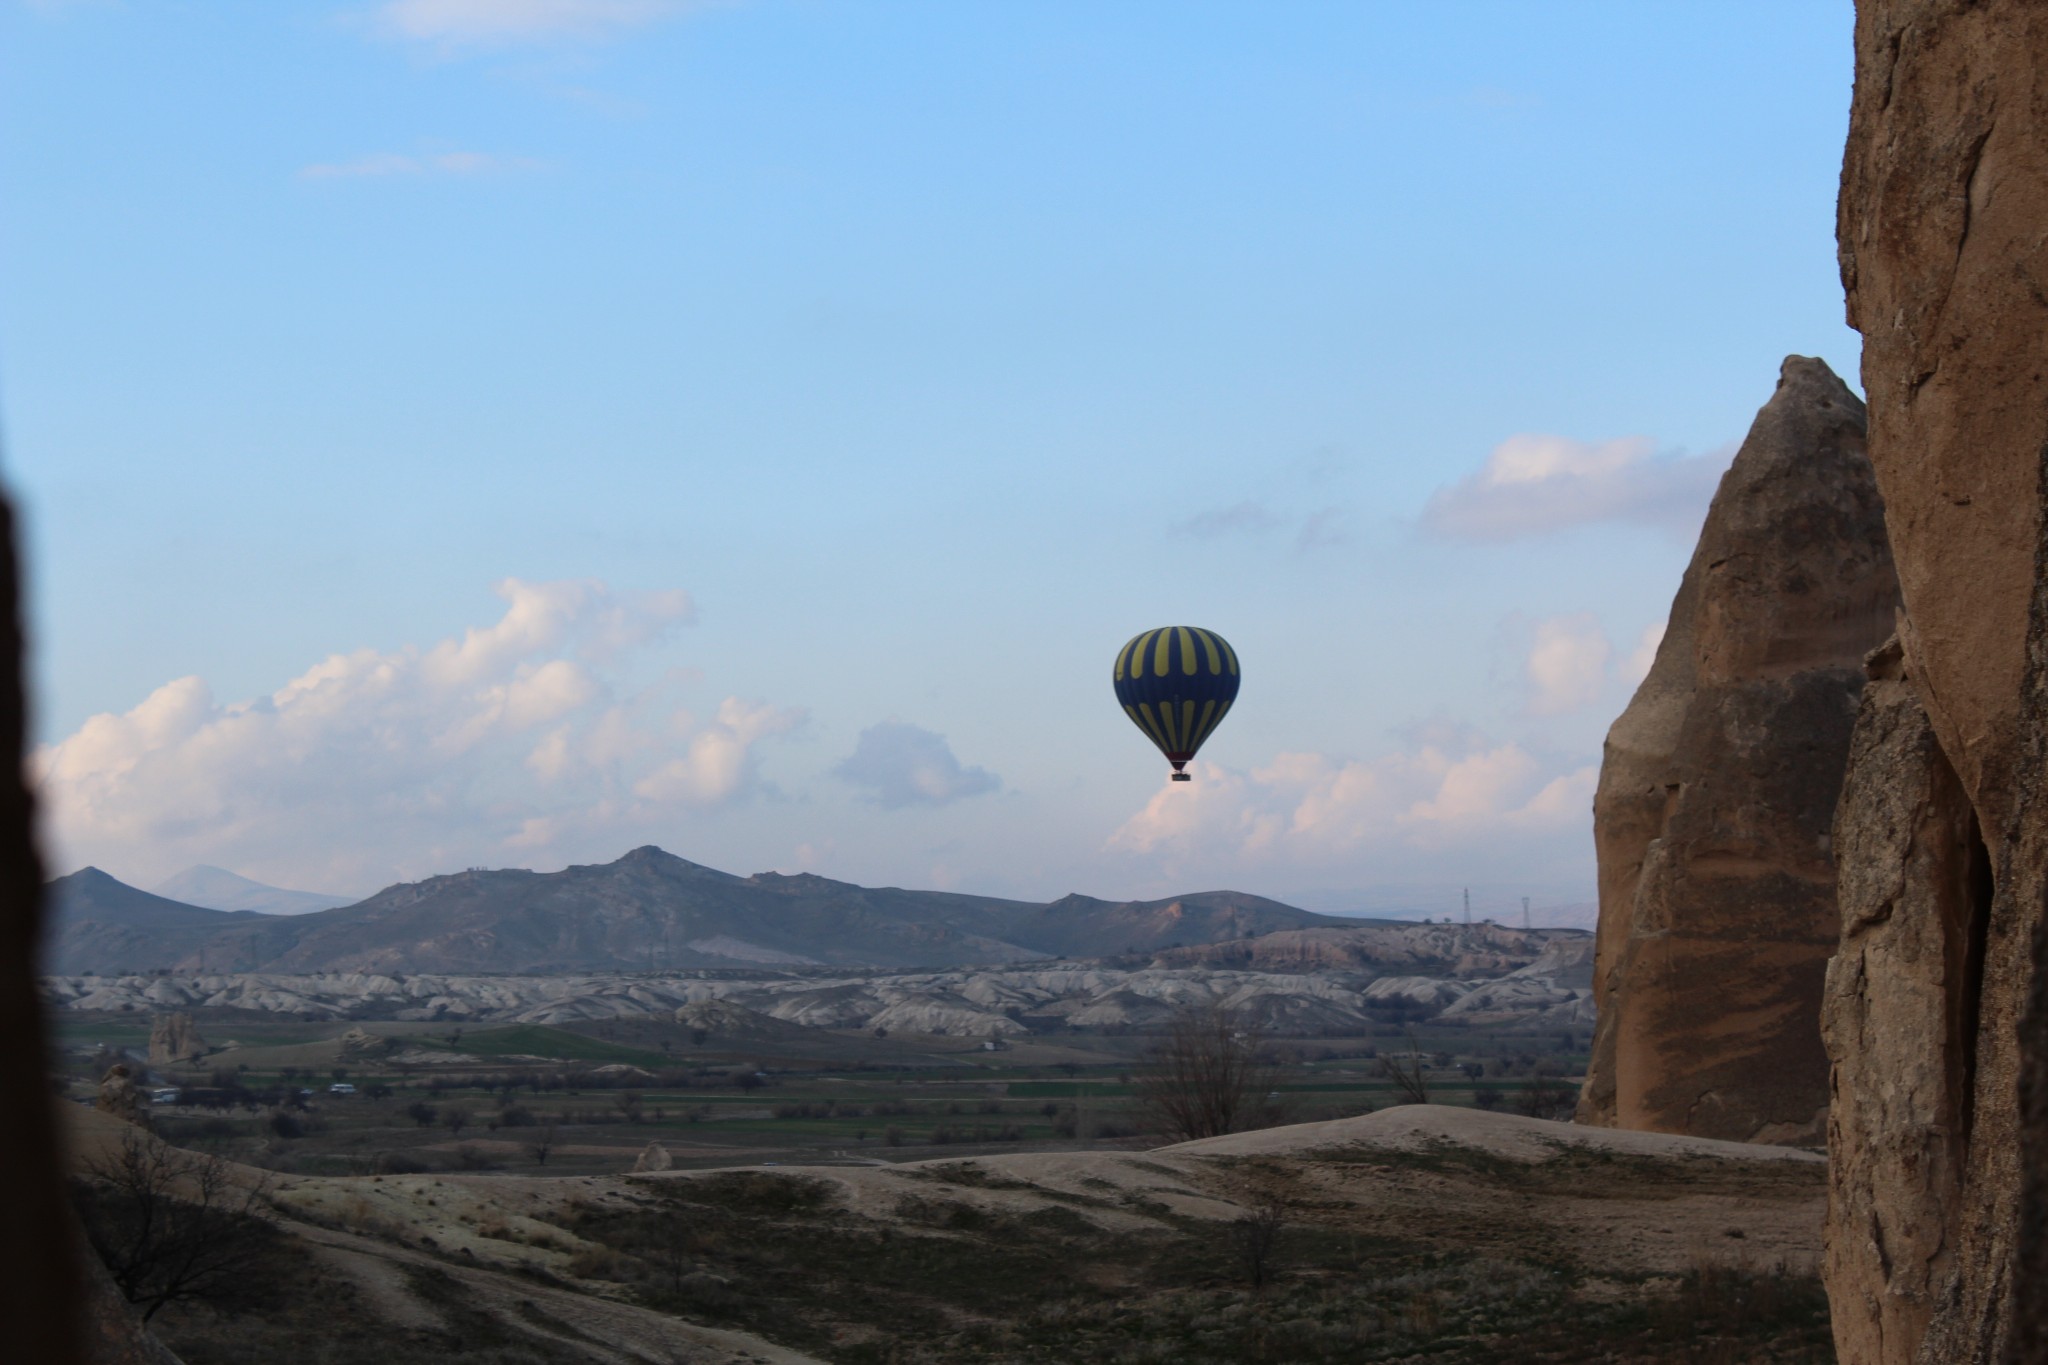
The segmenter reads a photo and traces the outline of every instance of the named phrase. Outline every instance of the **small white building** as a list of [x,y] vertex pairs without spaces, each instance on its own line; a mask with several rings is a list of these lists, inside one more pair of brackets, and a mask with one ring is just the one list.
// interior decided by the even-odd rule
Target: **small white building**
[[164,1087],[153,1089],[150,1093],[151,1104],[166,1105],[174,1105],[180,1102],[182,1093],[181,1089],[177,1087]]
[[352,1084],[344,1082],[337,1082],[329,1086],[329,1094],[337,1096],[348,1096],[356,1093],[356,1087]]

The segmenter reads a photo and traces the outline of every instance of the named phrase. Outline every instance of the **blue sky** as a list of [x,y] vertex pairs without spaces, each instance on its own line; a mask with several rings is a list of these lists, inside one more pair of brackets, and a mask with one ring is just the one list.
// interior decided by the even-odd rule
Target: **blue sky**
[[[652,841],[701,863],[1030,896],[1151,895],[1223,884],[1330,908],[1448,909],[1464,884],[1484,906],[1591,899],[1591,774],[1676,583],[1713,478],[1793,351],[1856,373],[1832,252],[1833,200],[1852,69],[1848,3],[1554,4],[663,3],[659,0],[414,0],[364,4],[43,2],[0,9],[0,391],[8,474],[30,521],[42,772],[55,860],[150,883],[195,862],[341,893],[470,865],[557,867]],[[1223,632],[1247,666],[1240,704],[1179,786],[1110,700],[1108,664],[1128,635],[1177,620]]]

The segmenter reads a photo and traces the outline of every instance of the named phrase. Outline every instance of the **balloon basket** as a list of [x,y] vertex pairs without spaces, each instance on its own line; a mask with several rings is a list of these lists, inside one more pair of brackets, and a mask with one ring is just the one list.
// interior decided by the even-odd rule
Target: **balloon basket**
[[1171,775],[1171,780],[1177,782],[1187,782],[1192,780],[1191,775],[1181,772],[1176,772]]

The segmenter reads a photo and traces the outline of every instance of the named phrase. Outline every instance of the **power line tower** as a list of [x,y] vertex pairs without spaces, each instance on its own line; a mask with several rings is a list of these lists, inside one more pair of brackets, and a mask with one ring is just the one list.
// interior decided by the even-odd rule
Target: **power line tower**
[[1463,893],[1463,917],[1465,925],[1471,925],[1471,908],[1469,888],[1464,888]]
[[1530,911],[1530,897],[1524,896],[1521,898],[1523,911],[1524,929],[1526,932],[1531,928]]

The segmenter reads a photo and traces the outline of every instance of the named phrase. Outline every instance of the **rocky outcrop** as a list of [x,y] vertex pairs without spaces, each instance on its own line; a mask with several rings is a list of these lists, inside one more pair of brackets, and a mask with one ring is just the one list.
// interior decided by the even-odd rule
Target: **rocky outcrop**
[[[1971,892],[1964,950],[1951,972],[1944,944],[1938,987],[1929,945],[1948,904],[1925,874],[1966,864],[1974,856],[1958,820],[1927,815],[1929,847],[1905,848],[1877,823],[1842,856],[1843,885],[1896,883],[1895,930],[1868,929],[1843,947],[1849,974],[1888,936],[1899,939],[1900,972],[1875,981],[1903,1013],[1876,1031],[1832,1030],[1837,1088],[1855,1113],[1835,1134],[1829,1289],[1843,1362],[1908,1361],[1937,1365],[2048,1359],[2048,1221],[2048,1003],[2040,999],[2039,932],[2048,885],[2048,812],[2042,794],[2048,753],[2048,488],[2048,249],[2039,226],[2048,214],[2048,8],[2018,0],[1859,0],[1856,29],[1857,72],[1839,204],[1838,243],[1851,323],[1863,334],[1871,457],[1884,497],[1905,607],[1900,631],[1904,676],[1981,835],[1989,884]],[[1912,1340],[1918,1314],[1872,1308],[1871,1289],[1898,1272],[1889,1245],[1854,1241],[1867,1229],[1900,1230],[1919,1219],[1908,1253],[1934,1246],[1924,1333]],[[1883,811],[1886,763],[1857,773],[1844,809]],[[1953,1173],[1907,1174],[1904,1159],[1928,1144]],[[1937,1207],[1926,1202],[1918,1182],[1931,1178],[1951,1186]],[[1924,1133],[1930,1111],[1947,1115],[1939,1132]]]
[[638,1157],[633,1168],[633,1173],[644,1173],[666,1171],[673,1168],[673,1157],[659,1141],[650,1141]]
[[391,1056],[403,1047],[403,1039],[374,1035],[359,1027],[353,1027],[343,1034],[339,1041],[341,1059],[345,1061],[374,1061]]
[[1818,1143],[1827,1101],[1827,1064],[1817,1029],[1824,966],[1839,936],[1828,838],[1863,679],[1862,658],[1889,634],[1897,598],[1880,501],[1864,451],[1864,406],[1820,360],[1791,357],[1720,486],[1681,584],[1654,666],[1609,734],[1594,808],[1600,907],[1593,989],[1599,1010],[1595,1047],[1578,1114],[1581,1122],[1750,1141]]
[[172,1012],[154,1016],[149,1046],[149,1060],[152,1066],[175,1065],[196,1060],[207,1053],[208,1045],[198,1032],[188,1013]]
[[1842,941],[1828,971],[1821,1027],[1833,1067],[1828,1139],[1833,1158],[1824,1265],[1834,1299],[1838,1357],[1865,1365],[1911,1365],[1954,1257],[1944,1224],[1959,1195],[1967,1119],[1965,1077],[1971,1044],[1959,1005],[1983,949],[1982,930],[1990,883],[1988,861],[1963,787],[1938,746],[1895,639],[1872,657],[1835,826]]
[[133,1068],[127,1063],[117,1063],[106,1072],[97,1088],[94,1108],[129,1123],[145,1124],[147,1119],[147,1101]]

